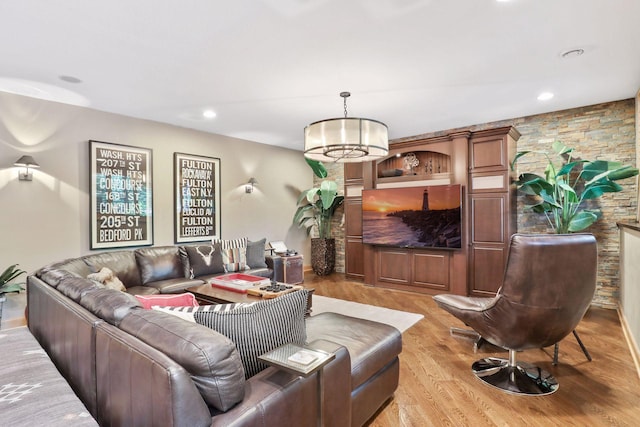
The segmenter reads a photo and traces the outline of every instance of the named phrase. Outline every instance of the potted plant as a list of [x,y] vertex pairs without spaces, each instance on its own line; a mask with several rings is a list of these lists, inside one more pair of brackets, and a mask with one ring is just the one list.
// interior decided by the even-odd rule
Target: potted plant
[[[293,219],[294,224],[306,229],[307,235],[311,235],[313,230],[318,236],[311,239],[311,263],[313,271],[318,275],[327,275],[333,272],[335,267],[335,240],[331,236],[331,221],[336,209],[344,202],[344,196],[338,194],[338,187],[334,180],[323,180],[319,186],[302,192],[297,201],[298,206]],[[317,177],[326,178],[328,174],[323,164],[315,160],[305,159]]]
[[5,269],[1,275],[0,273],[0,324],[2,319],[2,309],[4,302],[6,299],[5,293],[18,292],[24,289],[21,285],[23,283],[8,283],[13,280],[25,272],[25,271],[17,268],[18,264],[14,264]]
[[[605,193],[622,191],[622,188],[616,181],[632,177],[638,174],[638,169],[618,162],[599,160],[592,161],[572,158],[573,149],[566,146],[559,141],[555,141],[551,147],[554,153],[554,159],[545,153],[541,153],[547,158],[547,164],[543,176],[532,173],[521,173],[516,183],[518,190],[529,196],[533,203],[526,205],[525,209],[544,214],[554,232],[561,234],[581,231],[592,225],[601,215],[600,209],[587,208],[585,201],[592,199],[597,199]],[[523,151],[517,153],[511,165],[512,171],[519,158],[533,151]],[[554,160],[559,163],[554,165]]]

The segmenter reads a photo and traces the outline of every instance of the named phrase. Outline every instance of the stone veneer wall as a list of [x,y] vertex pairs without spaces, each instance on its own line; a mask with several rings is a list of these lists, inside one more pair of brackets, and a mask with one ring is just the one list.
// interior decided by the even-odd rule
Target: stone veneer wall
[[[635,99],[630,99],[567,110],[466,127],[467,129],[476,130],[512,125],[522,134],[516,146],[519,151],[529,150],[549,151],[552,142],[558,140],[575,149],[573,156],[590,160],[601,159],[620,161],[624,164],[636,165]],[[603,216],[587,231],[594,234],[598,240],[599,254],[598,282],[593,304],[608,308],[616,308],[619,298],[619,237],[616,221],[635,221],[638,202],[636,179],[629,179],[620,182],[625,190],[619,193],[606,194],[591,205],[601,208]],[[529,212],[523,212],[524,196],[518,196],[518,231],[523,233],[550,232],[544,216]],[[344,273],[344,241],[343,212],[341,208],[334,217],[333,232],[337,245],[336,271]],[[543,173],[546,162],[545,156],[529,154],[518,163],[518,173],[527,172]],[[341,189],[343,182],[343,164],[328,164],[329,178],[336,180]],[[436,136],[447,132],[439,132],[424,135],[424,137]]]
[[[342,205],[336,211],[332,221],[332,235],[336,241],[336,263],[335,272],[345,273],[345,239],[344,216],[344,209]],[[339,190],[339,194],[344,195],[344,169],[342,163],[328,163],[323,163],[329,175],[326,179],[330,179],[336,181]],[[319,186],[322,180],[315,176],[314,177],[314,186]]]
[[[635,106],[634,99],[614,102],[528,117],[515,121],[514,126],[523,134],[517,143],[518,151],[529,150],[548,151],[552,142],[557,140],[574,149],[574,158],[613,160],[636,166],[635,130]],[[616,308],[619,300],[619,233],[615,222],[622,221],[629,222],[635,219],[637,207],[637,185],[635,177],[619,182],[623,188],[623,192],[606,194],[598,199],[591,201],[590,205],[601,210],[602,216],[595,224],[585,231],[593,233],[597,237],[599,253],[598,280],[593,304],[608,308]],[[544,232],[550,230],[544,216],[530,212],[523,212],[525,196],[518,196],[518,232]],[[530,154],[522,159],[517,168],[518,172],[535,172],[543,174],[546,163],[544,156]]]

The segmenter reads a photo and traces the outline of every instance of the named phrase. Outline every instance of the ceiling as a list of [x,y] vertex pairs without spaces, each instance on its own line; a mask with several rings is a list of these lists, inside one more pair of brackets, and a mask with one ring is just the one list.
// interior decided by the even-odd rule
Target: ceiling
[[[298,150],[303,150],[303,127],[313,121],[344,115],[340,91],[351,91],[348,106],[349,116],[377,119],[388,124],[390,139],[634,97],[640,86],[640,1],[634,0],[446,0],[134,0],[87,1],[83,0],[22,0],[0,2],[0,90],[32,96]],[[538,101],[537,96],[546,90],[556,95],[549,101]],[[583,55],[563,57],[562,52],[583,48]],[[209,107],[217,116],[207,120],[201,113]]]

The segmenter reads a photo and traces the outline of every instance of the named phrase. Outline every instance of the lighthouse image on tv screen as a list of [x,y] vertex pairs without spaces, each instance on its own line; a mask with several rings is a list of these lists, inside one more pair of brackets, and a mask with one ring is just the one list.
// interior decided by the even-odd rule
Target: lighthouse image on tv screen
[[461,185],[445,185],[363,190],[362,197],[363,243],[367,244],[421,248],[461,248]]

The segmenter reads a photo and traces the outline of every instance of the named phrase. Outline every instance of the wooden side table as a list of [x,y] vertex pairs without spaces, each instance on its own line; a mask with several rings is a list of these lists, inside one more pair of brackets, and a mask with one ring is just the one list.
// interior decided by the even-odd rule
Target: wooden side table
[[299,284],[303,283],[304,279],[303,268],[303,255],[292,255],[290,256],[281,256],[282,260],[282,271],[277,274],[276,277],[283,277],[282,282],[289,284]]
[[[335,354],[307,347],[303,347],[289,343],[275,349],[262,355],[258,356],[259,360],[271,366],[305,377],[305,378],[315,373],[317,377],[318,417],[318,426],[323,426],[324,387],[323,370],[324,366],[335,358]],[[313,360],[297,362],[295,361],[304,358],[311,358]],[[295,356],[300,356],[297,360]]]

